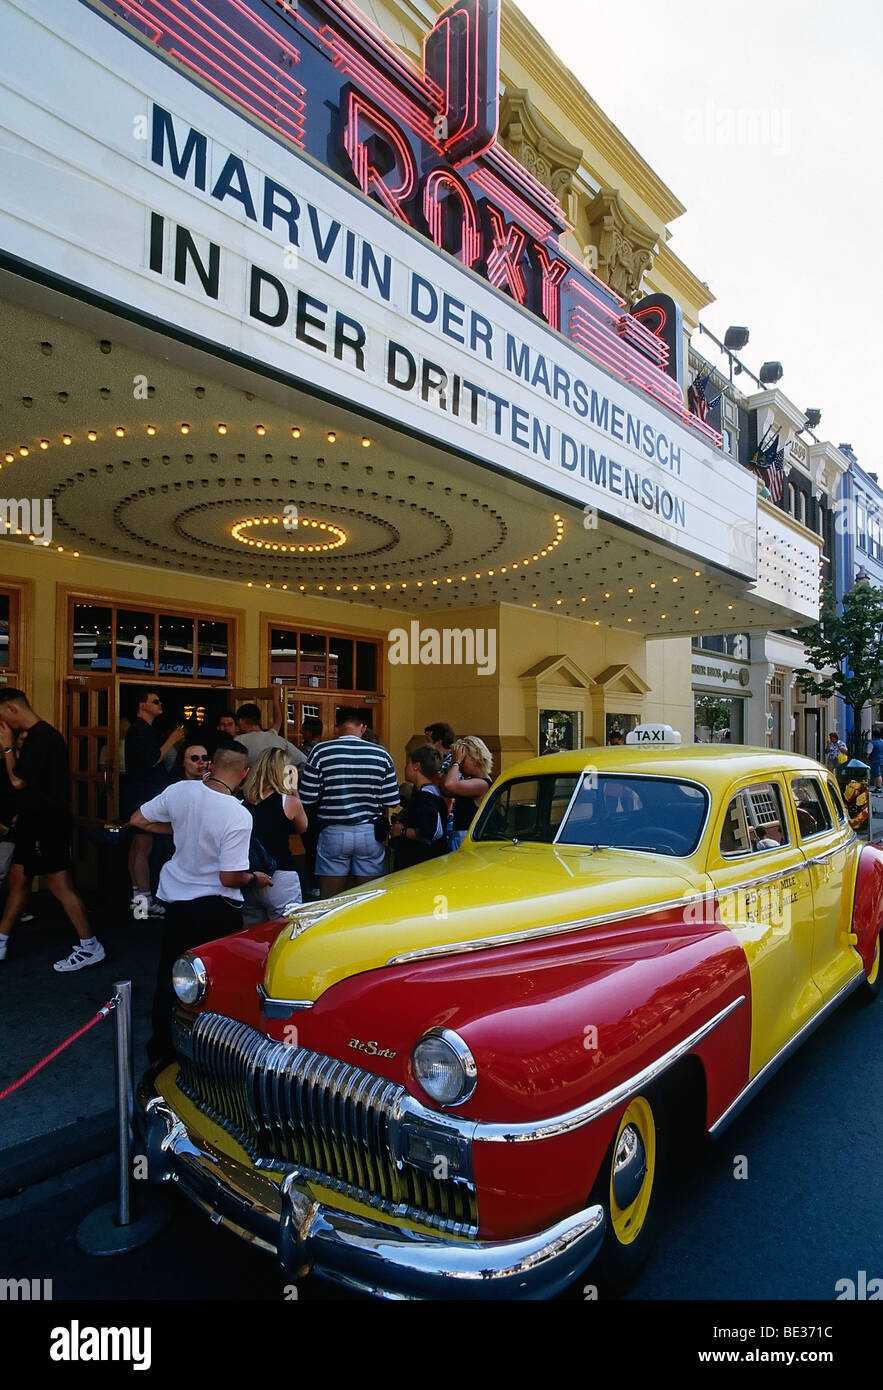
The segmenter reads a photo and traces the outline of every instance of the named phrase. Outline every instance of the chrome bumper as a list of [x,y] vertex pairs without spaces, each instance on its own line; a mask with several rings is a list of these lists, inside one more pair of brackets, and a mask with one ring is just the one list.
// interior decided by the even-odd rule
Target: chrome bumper
[[598,1253],[604,1237],[603,1208],[593,1205],[535,1235],[502,1242],[457,1241],[414,1232],[325,1206],[311,1197],[306,1181],[296,1172],[287,1174],[280,1186],[262,1174],[238,1164],[199,1137],[192,1134],[166,1102],[156,1095],[139,1111],[151,1181],[172,1181],[217,1223],[277,1256],[285,1274],[294,1279],[311,1271],[349,1287],[388,1298],[540,1299],[552,1297],[570,1284]]

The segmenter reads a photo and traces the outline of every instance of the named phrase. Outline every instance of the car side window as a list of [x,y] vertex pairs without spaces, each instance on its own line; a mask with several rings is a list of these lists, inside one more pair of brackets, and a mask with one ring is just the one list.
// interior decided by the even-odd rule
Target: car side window
[[839,790],[836,783],[832,778],[827,778],[826,783],[830,799],[833,806],[837,820],[840,825],[844,824],[846,820],[846,813]]
[[773,783],[760,783],[741,790],[731,798],[723,823],[720,842],[720,852],[723,857],[740,856],[775,848],[790,843],[790,838],[783,814],[779,788]]
[[814,777],[797,777],[790,780],[790,789],[794,801],[800,837],[802,841],[830,830],[833,823],[819,780]]

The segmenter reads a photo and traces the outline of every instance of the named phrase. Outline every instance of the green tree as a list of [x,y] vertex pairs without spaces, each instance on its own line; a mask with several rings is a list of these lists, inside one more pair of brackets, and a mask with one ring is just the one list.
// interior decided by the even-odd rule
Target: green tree
[[[840,612],[831,584],[823,584],[819,623],[800,630],[798,635],[804,646],[812,669],[801,668],[794,673],[807,690],[824,700],[838,694],[853,711],[854,741],[860,737],[862,711],[876,698],[882,674],[883,646],[883,590],[862,579],[844,594]],[[825,668],[831,668],[826,674],[820,674]]]
[[697,695],[694,702],[694,721],[696,728],[704,727],[708,729],[713,739],[715,733],[728,727],[730,723],[731,713],[731,702],[727,699],[711,695]]

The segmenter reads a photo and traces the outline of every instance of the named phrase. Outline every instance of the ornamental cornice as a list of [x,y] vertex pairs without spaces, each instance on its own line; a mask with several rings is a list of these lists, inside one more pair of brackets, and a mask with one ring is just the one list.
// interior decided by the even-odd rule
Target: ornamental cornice
[[582,150],[563,139],[535,107],[526,88],[508,88],[501,99],[499,121],[499,135],[507,150],[557,197],[559,202],[566,207],[575,174],[579,168],[583,155]]
[[592,240],[598,251],[598,276],[630,304],[640,296],[643,276],[652,267],[657,238],[653,230],[633,216],[626,207],[617,188],[602,187],[584,210]]
[[760,412],[766,410],[771,412],[778,426],[791,425],[796,433],[806,420],[806,412],[795,406],[778,388],[759,392],[746,397],[746,409]]
[[549,99],[553,107],[560,111],[585,138],[588,149],[584,157],[588,167],[592,170],[594,151],[604,157],[627,185],[646,202],[649,209],[665,225],[681,215],[687,210],[590,96],[563,62],[510,0],[501,0],[501,66],[505,66],[507,56],[520,63]]

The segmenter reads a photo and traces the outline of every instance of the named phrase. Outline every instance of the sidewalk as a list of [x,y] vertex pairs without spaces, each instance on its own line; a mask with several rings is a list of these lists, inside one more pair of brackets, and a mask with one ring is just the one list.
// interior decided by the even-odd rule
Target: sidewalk
[[[53,962],[67,955],[77,938],[51,894],[41,892],[30,901],[36,921],[18,925],[11,936],[7,957],[0,965],[0,1013],[3,1043],[0,1053],[0,1091],[91,1019],[113,995],[115,980],[132,980],[135,1081],[147,1065],[145,1047],[150,1031],[150,1015],[162,925],[154,919],[135,923],[123,903],[119,912],[90,911],[90,921],[107,954],[103,963],[64,975],[53,970]],[[107,1149],[113,1144],[114,1103],[113,1018],[109,1015],[0,1104],[0,1198]]]

